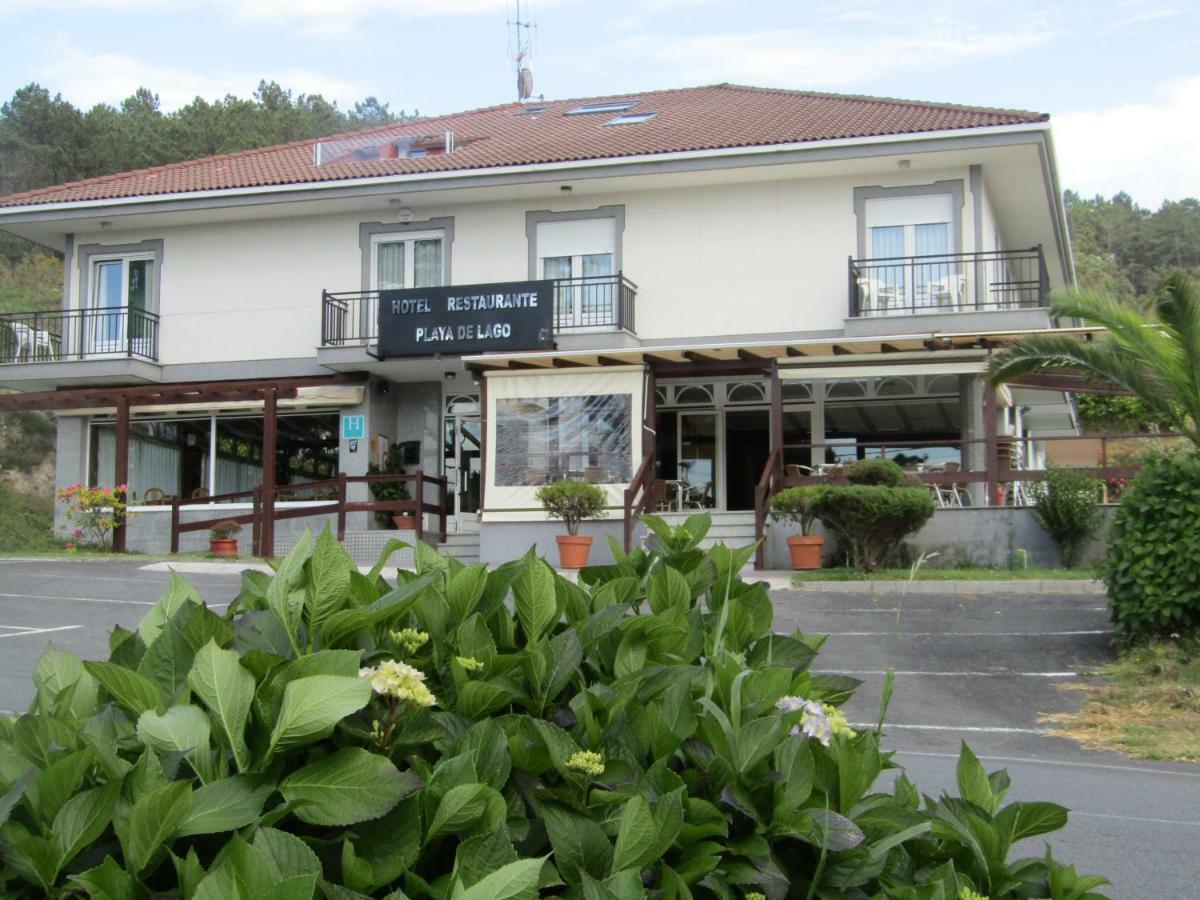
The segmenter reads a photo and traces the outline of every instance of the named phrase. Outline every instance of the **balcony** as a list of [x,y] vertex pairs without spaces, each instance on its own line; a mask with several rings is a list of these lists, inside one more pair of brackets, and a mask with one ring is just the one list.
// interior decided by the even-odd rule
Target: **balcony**
[[[620,273],[614,275],[592,276],[554,280],[554,330],[556,334],[579,334],[594,332],[634,330],[634,306],[637,287]],[[321,348],[327,348],[370,345],[378,341],[380,291],[327,292],[323,293]],[[467,291],[472,285],[455,286]]]
[[1042,248],[1038,246],[1029,249],[874,259],[849,259],[849,315],[850,319],[972,312],[997,312],[1040,309],[1046,307],[1049,290],[1049,281]]
[[0,314],[0,365],[93,360],[127,360],[158,361],[158,315],[138,308],[100,308]]

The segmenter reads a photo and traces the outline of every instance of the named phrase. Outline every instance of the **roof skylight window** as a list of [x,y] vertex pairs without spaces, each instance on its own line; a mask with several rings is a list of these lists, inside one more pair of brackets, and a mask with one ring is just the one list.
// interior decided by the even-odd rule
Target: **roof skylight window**
[[635,124],[647,121],[657,116],[658,112],[645,112],[622,115],[612,119],[605,123],[606,126],[613,126]]
[[634,100],[605,102],[583,105],[570,110],[565,114],[569,116],[614,112],[620,112],[624,110],[629,109],[642,101]]
[[547,106],[542,105],[540,106],[531,106],[523,108],[517,115],[524,116],[536,116],[546,111]]

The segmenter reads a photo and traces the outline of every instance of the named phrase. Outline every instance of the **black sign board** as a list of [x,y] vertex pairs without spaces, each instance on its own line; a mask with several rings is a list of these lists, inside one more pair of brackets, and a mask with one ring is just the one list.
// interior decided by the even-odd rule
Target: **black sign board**
[[378,353],[381,358],[428,356],[436,354],[469,354],[490,351],[517,351],[551,349],[553,345],[554,282],[550,280],[388,290],[379,292],[379,333]]

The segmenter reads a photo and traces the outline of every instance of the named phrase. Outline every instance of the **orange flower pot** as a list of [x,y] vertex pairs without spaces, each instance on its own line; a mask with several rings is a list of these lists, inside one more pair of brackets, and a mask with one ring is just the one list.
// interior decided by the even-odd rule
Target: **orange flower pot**
[[791,558],[793,570],[810,570],[822,568],[822,552],[825,538],[821,536],[790,536],[786,538]]
[[556,540],[558,546],[560,561],[560,567],[566,569],[578,569],[587,565],[590,548],[593,540],[592,536],[566,535],[557,535]]
[[394,515],[392,518],[393,523],[398,530],[415,530],[416,524],[415,515]]
[[227,558],[236,558],[238,555],[238,543],[237,539],[210,539],[210,552],[213,556]]

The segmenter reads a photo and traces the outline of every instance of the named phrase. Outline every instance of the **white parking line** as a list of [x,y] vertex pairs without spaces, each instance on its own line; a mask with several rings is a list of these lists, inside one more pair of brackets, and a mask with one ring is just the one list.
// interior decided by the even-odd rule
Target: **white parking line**
[[829,636],[901,636],[942,637],[946,636],[967,637],[976,636],[999,637],[1081,636],[1086,635],[1111,635],[1111,631],[1102,629],[1078,630],[1027,632],[952,631],[928,632],[882,631],[868,631],[820,632]]
[[1125,821],[1145,822],[1158,824],[1200,827],[1200,821],[1176,820],[1147,817],[1142,817],[1113,814],[1089,812],[1077,810],[1070,810],[1070,815],[1097,818]]
[[885,676],[890,671],[897,676],[968,677],[1010,677],[1065,678],[1080,677],[1078,672],[1025,672],[1003,671],[915,671],[893,670],[832,670],[823,669],[816,674],[824,674],[857,676],[861,675],[870,676]]
[[[978,754],[978,759],[986,761],[1051,766],[1083,768],[1124,772],[1179,776],[1190,778],[1200,778],[1200,771],[1167,770],[1126,765],[1121,765],[1064,760],[1055,760],[1015,756]],[[958,760],[958,753],[943,753],[928,751],[898,750],[896,756],[914,756]]]
[[[870,607],[823,609],[807,608],[806,611],[823,614],[852,613],[932,613],[945,614],[950,611],[945,607]],[[1096,606],[1092,607],[1084,607],[1072,608],[1072,612],[1102,611],[1106,613],[1108,608],[1104,606]],[[1024,614],[1028,614],[1029,609],[1013,608],[993,611],[997,615],[1009,612]]]
[[0,634],[0,639],[11,637],[24,636],[32,636],[55,632],[80,629],[83,625],[67,625],[45,628],[31,628],[21,631]]
[[[143,601],[123,599],[88,597],[71,597],[14,593],[0,593],[0,597],[19,598],[23,599],[80,602],[146,606],[152,606],[158,601],[152,600]],[[210,609],[216,609],[228,606],[227,602],[207,604]]]
[[[1013,734],[1027,734],[1040,735],[1045,733],[1041,730],[1015,727],[987,726],[961,726],[884,723],[884,730],[894,729],[905,730],[980,733]],[[857,723],[850,723],[853,728],[874,730],[876,723]]]

